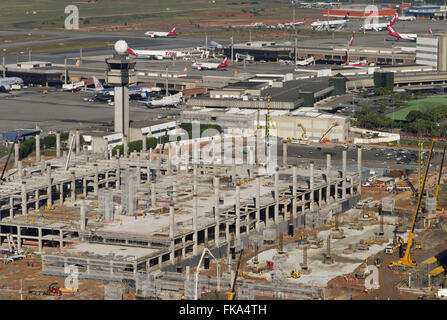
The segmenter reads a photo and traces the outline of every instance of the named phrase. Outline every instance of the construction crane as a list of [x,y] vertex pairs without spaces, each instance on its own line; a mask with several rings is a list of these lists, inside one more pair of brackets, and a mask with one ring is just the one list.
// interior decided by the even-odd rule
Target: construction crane
[[306,140],[307,138],[307,132],[303,125],[301,123],[297,123],[297,127],[300,127],[301,128],[303,132],[301,138],[302,140]]
[[340,125],[339,124],[338,122],[333,122],[331,126],[324,132],[319,141],[320,143],[322,142],[326,142],[327,140],[326,138],[325,140],[325,136],[335,127]]
[[444,148],[441,162],[440,167],[439,174],[436,186],[435,195],[436,203],[436,207],[438,210],[438,200],[439,188],[441,180],[442,172],[443,168],[443,164],[446,150],[446,146],[444,146]]
[[242,258],[243,250],[241,250],[239,257],[237,266],[231,288],[230,289],[228,297],[228,300],[235,300],[236,296],[236,292],[235,290],[237,278]]
[[432,142],[426,166],[421,188],[419,193],[417,205],[416,206],[412,224],[408,239],[406,248],[404,256],[397,261],[399,262],[392,262],[388,265],[390,269],[397,270],[407,270],[408,268],[416,266],[416,262],[410,259],[410,250],[412,246],[415,226],[416,220],[421,204],[424,189],[430,165],[433,149],[436,139],[433,139]]
[[413,196],[416,196],[418,193],[414,186],[408,178],[409,177],[405,177],[404,180],[410,188],[413,194]]
[[8,156],[6,160],[6,162],[4,166],[0,177],[0,181],[3,181],[5,172],[8,165],[9,160],[12,153],[13,149],[19,138],[19,134],[17,132],[14,140],[9,151]]

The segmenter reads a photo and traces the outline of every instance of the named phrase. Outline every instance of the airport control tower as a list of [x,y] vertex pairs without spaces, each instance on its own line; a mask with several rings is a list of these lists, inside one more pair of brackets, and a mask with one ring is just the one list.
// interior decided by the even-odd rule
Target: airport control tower
[[128,84],[136,82],[135,63],[128,55],[128,46],[125,40],[120,40],[116,42],[114,47],[115,51],[113,58],[107,58],[106,62],[108,66],[107,79],[108,84],[114,86],[114,104],[115,108],[114,125],[114,131],[122,133],[124,137],[129,135],[129,105]]

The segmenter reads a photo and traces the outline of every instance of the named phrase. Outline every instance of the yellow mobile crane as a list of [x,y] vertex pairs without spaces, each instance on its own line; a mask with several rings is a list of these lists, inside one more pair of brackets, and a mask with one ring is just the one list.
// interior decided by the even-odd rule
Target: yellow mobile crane
[[417,216],[421,205],[421,201],[423,196],[423,192],[425,185],[431,160],[433,149],[436,139],[433,139],[432,142],[426,166],[421,188],[419,194],[411,229],[409,235],[405,252],[404,256],[397,261],[399,262],[392,262],[387,266],[391,269],[396,270],[407,270],[408,268],[416,266],[416,262],[410,258],[410,250],[412,246],[413,242],[413,238],[415,225]]
[[[444,146],[444,148],[441,162],[440,167],[440,169],[438,179],[436,186],[435,194],[436,204],[436,209],[438,213],[438,202],[439,187],[440,185],[443,168],[443,164],[446,150],[446,146]],[[440,213],[442,213],[442,210],[440,210],[439,209]]]
[[307,138],[307,132],[303,125],[301,123],[297,123],[297,126],[301,128],[303,132],[301,136],[302,141],[303,140],[306,140]]

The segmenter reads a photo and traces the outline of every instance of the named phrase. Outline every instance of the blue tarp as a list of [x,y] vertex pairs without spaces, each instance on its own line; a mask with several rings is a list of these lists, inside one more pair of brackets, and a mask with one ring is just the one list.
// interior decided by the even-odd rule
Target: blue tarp
[[3,139],[7,141],[13,141],[16,139],[16,135],[18,135],[18,139],[19,139],[26,136],[33,136],[40,133],[40,130],[15,130],[17,131],[7,132],[2,132]]

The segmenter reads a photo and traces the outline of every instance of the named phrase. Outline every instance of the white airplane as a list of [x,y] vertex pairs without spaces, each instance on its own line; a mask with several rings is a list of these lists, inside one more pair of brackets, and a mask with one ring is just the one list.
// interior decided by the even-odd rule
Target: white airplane
[[393,17],[389,22],[385,23],[379,23],[365,24],[359,28],[361,29],[359,30],[372,31],[380,31],[385,30],[388,26],[388,25],[392,26],[395,22],[396,20],[396,16],[393,16]]
[[212,40],[211,42],[210,40],[209,47],[212,48],[223,49],[223,45],[217,42]]
[[160,60],[168,58],[171,59],[178,58],[186,56],[185,52],[180,51],[176,51],[170,50],[172,51],[164,50],[148,50],[150,49],[139,50],[128,48],[127,53],[128,51],[128,54],[132,55],[138,58],[144,58],[155,59]]
[[368,66],[368,64],[367,60],[357,60],[359,61],[346,62],[345,63],[343,67],[364,67]]
[[158,38],[175,36],[177,35],[176,32],[176,27],[174,27],[171,31],[167,32],[155,31],[148,31],[143,34],[145,35],[154,38]]
[[349,12],[348,12],[345,17],[344,19],[340,20],[322,21],[318,21],[311,23],[311,26],[312,30],[327,30],[337,28],[335,29],[340,29],[344,27],[349,18]]
[[65,84],[62,85],[62,89],[65,91],[72,91],[77,90],[85,86],[84,80],[79,82],[73,82]]
[[300,21],[291,22],[287,22],[283,25],[287,27],[294,26],[298,26],[304,24],[305,22],[304,20],[300,20]]
[[401,40],[416,41],[417,37],[417,34],[401,33],[396,32],[391,26],[388,26],[387,29],[390,35],[398,39],[398,40],[403,39]]
[[400,16],[397,14],[396,13],[397,20],[400,21],[412,21],[416,20],[416,17],[414,16]]
[[166,106],[176,106],[182,102],[182,94],[181,92],[174,95],[168,96],[163,98],[159,100],[152,100],[152,99],[148,93],[147,96],[147,100],[145,101],[137,101],[141,103],[142,103],[149,108],[161,107]]
[[[110,96],[114,96],[114,88],[104,88],[100,81],[94,76],[93,75],[93,79],[95,87],[96,88],[86,88],[86,91],[91,91],[95,94],[98,95]],[[128,94],[131,96],[137,95],[143,97],[143,98],[147,96],[147,92],[153,91],[152,90],[149,86],[145,85],[134,85],[132,86],[128,86]]]
[[316,64],[315,63],[315,60],[313,56],[310,57],[306,59],[301,60],[297,60],[296,65],[302,66],[306,66],[312,63]]
[[193,64],[192,63],[192,67],[197,69],[200,70],[215,70],[223,68],[228,66],[227,63],[228,58],[227,57],[220,63],[197,62]]
[[24,83],[23,79],[22,79],[18,77],[7,77],[5,78],[0,78],[0,91],[2,92],[6,92],[10,91],[13,87],[13,85],[21,85]]

